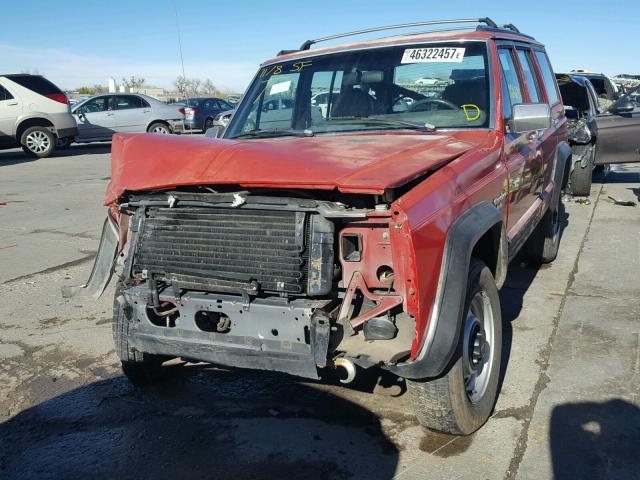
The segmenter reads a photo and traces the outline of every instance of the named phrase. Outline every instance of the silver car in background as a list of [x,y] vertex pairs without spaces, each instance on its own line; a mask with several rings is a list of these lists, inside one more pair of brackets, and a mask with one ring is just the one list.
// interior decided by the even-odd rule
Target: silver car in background
[[184,131],[184,115],[180,110],[180,105],[169,105],[143,94],[112,93],[96,95],[76,104],[72,108],[72,112],[76,118],[78,129],[78,135],[75,142],[82,143],[111,140],[112,134],[117,132],[128,133],[154,133],[165,134],[178,133]]

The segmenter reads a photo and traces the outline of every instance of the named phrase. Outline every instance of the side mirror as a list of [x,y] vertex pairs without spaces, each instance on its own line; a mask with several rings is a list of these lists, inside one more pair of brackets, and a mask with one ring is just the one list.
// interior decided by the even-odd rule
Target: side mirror
[[635,104],[627,98],[626,98],[611,106],[610,112],[615,114],[626,113],[632,112],[635,108]]
[[211,138],[215,139],[217,138],[221,138],[224,131],[223,127],[219,126],[214,126],[212,127],[211,127],[205,131],[205,138]]
[[550,128],[551,124],[551,112],[548,104],[538,103],[533,104],[518,104],[513,106],[512,120],[509,121],[512,133],[523,133],[538,130],[542,130]]

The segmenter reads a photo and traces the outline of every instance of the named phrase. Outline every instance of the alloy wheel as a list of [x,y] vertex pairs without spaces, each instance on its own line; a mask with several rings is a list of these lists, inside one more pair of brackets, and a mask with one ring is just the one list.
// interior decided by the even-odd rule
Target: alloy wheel
[[27,135],[26,140],[26,145],[29,150],[37,154],[44,153],[49,149],[51,145],[51,141],[49,137],[44,132],[40,131],[33,131]]

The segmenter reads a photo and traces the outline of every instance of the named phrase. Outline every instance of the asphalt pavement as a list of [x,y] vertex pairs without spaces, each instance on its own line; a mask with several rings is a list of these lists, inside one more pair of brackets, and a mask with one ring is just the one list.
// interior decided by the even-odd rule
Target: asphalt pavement
[[323,479],[629,479],[640,478],[640,298],[638,294],[640,207],[615,205],[611,199],[638,202],[640,195],[640,167],[629,165],[595,177],[590,204],[565,201],[564,229],[557,261],[537,270],[514,262],[501,293],[504,325],[502,390],[493,416],[481,430],[465,438],[432,433],[419,426],[411,414],[403,383],[391,376],[366,372],[349,387],[305,381],[280,374],[214,368],[205,364],[172,363],[165,383],[135,391],[121,374],[111,340],[112,289],[98,301],[61,298],[62,284],[82,284],[89,272],[105,211],[101,201],[109,176],[109,144],[72,147],[49,159],[29,160],[18,150],[0,151],[0,451],[0,479],[5,479],[288,478]]

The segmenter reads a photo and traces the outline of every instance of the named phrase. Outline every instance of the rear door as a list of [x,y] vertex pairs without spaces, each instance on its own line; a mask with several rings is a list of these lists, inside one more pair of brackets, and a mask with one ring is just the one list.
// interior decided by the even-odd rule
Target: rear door
[[15,144],[14,134],[15,136],[16,119],[21,115],[21,104],[20,100],[1,84],[2,80],[0,78],[0,146],[9,146]]
[[146,130],[151,110],[149,103],[141,97],[134,95],[115,95],[114,128],[115,132],[138,133],[144,133]]
[[76,117],[80,140],[99,138],[109,139],[112,135],[114,126],[112,96],[108,95],[103,95],[89,100],[74,109],[73,111]]
[[[535,199],[532,192],[532,172],[541,170],[537,137],[526,133],[513,133],[509,128],[505,134],[505,155],[509,178],[508,229],[513,236],[519,231],[519,227],[515,228],[520,220],[528,216]],[[503,114],[507,123],[512,117],[512,109],[514,105],[528,103],[524,82],[518,66],[515,49],[510,46],[501,46],[498,50],[498,56],[501,69],[501,80],[503,104]]]
[[566,119],[556,78],[547,55],[545,51],[541,49],[532,50],[532,59],[537,66],[538,77],[541,89],[544,95],[544,100],[549,106],[551,113],[552,124],[551,128],[547,129],[539,139],[543,161],[541,167],[541,179],[540,187],[536,189],[536,195],[543,195],[545,190],[549,194],[554,187],[562,187],[554,185],[554,166],[556,151],[561,140],[563,140],[566,130]]
[[[596,159],[596,164],[626,163],[633,163],[640,162],[640,87],[636,87],[636,89],[625,95],[614,103],[609,110],[598,114],[596,120],[598,128],[598,153]],[[631,103],[635,108],[631,111],[617,111],[618,107]]]

